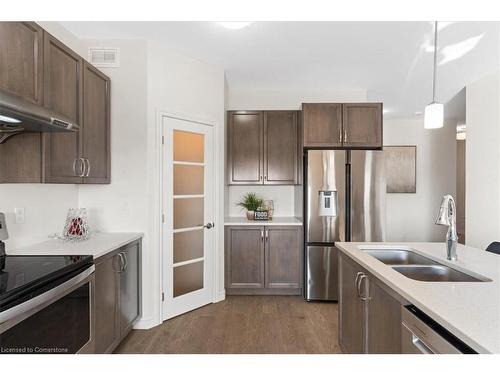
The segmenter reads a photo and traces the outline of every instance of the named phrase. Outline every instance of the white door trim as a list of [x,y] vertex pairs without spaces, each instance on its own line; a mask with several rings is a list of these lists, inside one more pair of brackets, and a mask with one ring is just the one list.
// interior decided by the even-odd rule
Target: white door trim
[[[158,300],[160,324],[163,320],[164,313],[163,308],[163,290],[164,272],[163,261],[164,249],[162,235],[163,224],[162,219],[164,203],[163,200],[163,173],[164,169],[163,146],[164,138],[163,119],[164,117],[192,122],[213,127],[214,143],[214,159],[215,179],[213,187],[216,202],[223,197],[223,183],[224,165],[224,156],[221,160],[218,150],[225,145],[221,143],[217,121],[208,119],[203,119],[196,116],[176,112],[161,110],[157,110],[156,133],[156,152],[157,168],[157,174],[159,186],[156,197],[158,204],[155,205],[157,210],[155,214],[156,230],[155,242],[159,245],[158,279],[159,289],[157,296]],[[212,302],[217,302],[225,299],[225,291],[219,287],[223,281],[224,264],[223,253],[223,235],[224,231],[223,210],[216,204],[214,215],[215,229],[215,234],[213,260],[213,293]]]

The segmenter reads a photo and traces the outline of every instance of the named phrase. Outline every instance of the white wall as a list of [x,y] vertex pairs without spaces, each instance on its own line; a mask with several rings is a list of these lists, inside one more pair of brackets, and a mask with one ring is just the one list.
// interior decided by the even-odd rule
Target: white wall
[[[232,110],[298,110],[303,102],[362,102],[366,101],[367,93],[365,89],[338,90],[318,90],[314,91],[310,90],[299,91],[287,90],[249,90],[229,89],[227,100],[227,109]],[[229,186],[227,203],[225,207],[225,212],[226,216],[244,216],[245,212],[236,205],[243,195],[248,192],[255,192],[264,198],[273,200],[275,209],[274,216],[302,216],[302,203],[298,195],[294,193],[297,189],[292,186]]]
[[217,276],[216,286],[219,298],[224,298],[223,263],[223,248],[224,170],[224,111],[225,95],[224,72],[222,68],[210,65],[174,52],[152,42],[148,44],[147,67],[148,74],[147,79],[147,112],[148,126],[147,143],[148,161],[147,165],[148,175],[148,203],[147,207],[149,215],[147,234],[151,240],[150,245],[155,250],[151,252],[151,258],[145,260],[145,272],[143,280],[143,295],[145,300],[144,321],[150,320],[153,324],[160,321],[159,308],[161,291],[158,284],[160,268],[160,261],[157,250],[159,246],[159,217],[156,213],[158,205],[159,189],[157,156],[159,147],[157,129],[158,111],[187,115],[192,118],[215,123],[215,139],[216,161],[215,167],[217,178],[216,190],[218,195],[216,199],[217,204],[216,236],[219,240],[220,248],[216,249],[220,255],[218,259],[219,272]]
[[500,240],[500,107],[500,76],[498,73],[483,78],[466,86],[466,99],[467,148],[466,157],[466,244],[483,249],[491,242]]
[[[68,209],[78,207],[78,189],[76,185],[36,184],[0,184],[0,212],[6,213],[7,225],[10,239],[5,241],[7,250],[47,240],[49,234],[62,232],[65,222],[66,216]],[[15,224],[14,217],[14,208],[25,208],[25,223],[21,224]]]
[[423,128],[423,119],[395,120],[385,119],[384,124],[384,145],[417,145],[417,194],[386,194],[387,241],[443,241],[446,232],[446,228],[434,224],[442,196],[447,193],[455,195],[456,182],[456,121],[445,121],[445,127],[441,129],[427,130]]

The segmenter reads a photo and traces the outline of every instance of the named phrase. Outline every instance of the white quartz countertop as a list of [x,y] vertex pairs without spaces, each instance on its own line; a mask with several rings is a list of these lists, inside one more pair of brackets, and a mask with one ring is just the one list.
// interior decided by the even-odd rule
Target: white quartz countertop
[[[455,263],[446,260],[446,249],[444,243],[353,243],[344,242],[335,244],[339,250],[354,260],[415,306],[424,312],[467,344],[480,353],[500,353],[500,256],[477,249],[459,244],[457,249],[458,259]],[[488,282],[426,282],[414,280],[404,276],[368,254],[362,251],[362,248],[398,248],[409,249],[463,272],[476,276],[482,276],[493,280]]]
[[52,239],[39,243],[6,251],[8,255],[91,255],[96,259],[127,244],[143,237],[143,233],[94,233],[88,240],[77,242],[68,242],[57,239]]
[[236,225],[253,225],[262,226],[285,225],[291,225],[300,226],[302,225],[302,221],[295,217],[273,217],[272,220],[249,220],[245,217],[226,217],[224,224],[225,226]]

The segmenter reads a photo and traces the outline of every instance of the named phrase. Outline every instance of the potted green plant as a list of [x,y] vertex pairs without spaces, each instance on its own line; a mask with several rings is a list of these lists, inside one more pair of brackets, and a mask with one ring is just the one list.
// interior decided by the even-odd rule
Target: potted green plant
[[263,203],[263,199],[256,194],[256,193],[251,192],[244,195],[241,201],[237,203],[237,205],[247,210],[246,214],[248,220],[253,220],[254,218],[254,213]]

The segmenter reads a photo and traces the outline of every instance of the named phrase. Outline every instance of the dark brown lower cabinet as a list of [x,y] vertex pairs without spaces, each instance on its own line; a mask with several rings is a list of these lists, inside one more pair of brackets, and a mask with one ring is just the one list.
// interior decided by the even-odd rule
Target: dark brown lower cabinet
[[354,354],[366,353],[373,354],[396,354],[401,353],[401,306],[407,302],[354,261],[340,252],[339,257],[339,291],[339,340],[341,348],[345,353]]
[[96,353],[111,353],[131,330],[134,324],[139,318],[141,314],[141,292],[140,288],[141,262],[141,241],[137,240],[119,249],[96,260],[96,282],[95,311],[96,315],[95,322],[96,341],[95,345]]
[[251,295],[264,294],[274,295],[287,294],[301,295],[302,281],[302,264],[301,227],[293,226],[260,226],[249,225],[245,226],[226,226],[225,241],[225,276],[226,294],[230,295],[241,294]]

